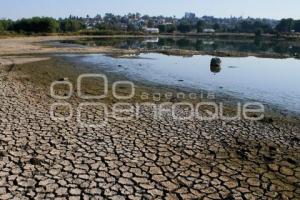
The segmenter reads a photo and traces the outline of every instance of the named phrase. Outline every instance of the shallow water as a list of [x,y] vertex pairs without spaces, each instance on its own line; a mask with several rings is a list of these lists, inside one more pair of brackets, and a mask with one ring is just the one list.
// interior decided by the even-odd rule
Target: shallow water
[[143,81],[143,80],[166,85],[188,87],[195,89],[202,89],[224,93],[235,97],[249,99],[266,103],[278,106],[283,109],[300,113],[300,60],[294,59],[274,59],[250,57],[240,58],[222,58],[221,72],[210,68],[210,61],[213,56],[196,56],[190,57],[168,56],[160,54],[150,53],[152,54],[141,54],[138,59],[122,58],[114,58],[103,55],[87,55],[80,58],[82,62],[97,64],[97,68],[101,69],[107,72],[114,72],[119,73],[132,80]]
[[282,56],[289,57],[296,57],[300,55],[300,42],[298,41],[265,40],[257,38],[258,39],[240,39],[212,38],[190,37],[161,37],[139,38],[113,37],[115,38],[87,38],[78,40],[68,41],[62,41],[62,43],[71,44],[77,44],[89,46],[112,46],[116,48],[127,49],[144,49],[151,50],[174,49],[179,49],[199,51],[210,52],[218,51],[225,52],[257,53],[262,54],[266,53],[270,53],[278,57]]

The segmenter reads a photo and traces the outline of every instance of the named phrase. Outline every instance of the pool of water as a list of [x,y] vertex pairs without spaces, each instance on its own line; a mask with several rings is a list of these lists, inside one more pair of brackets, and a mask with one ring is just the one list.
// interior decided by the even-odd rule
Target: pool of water
[[278,106],[283,109],[300,113],[300,60],[291,58],[287,59],[276,59],[249,57],[237,58],[222,58],[221,70],[210,68],[210,62],[213,56],[197,56],[189,57],[169,56],[161,54],[151,53],[149,54],[141,54],[137,59],[123,58],[115,58],[103,55],[90,55],[80,56],[81,61],[83,62],[96,64],[97,68],[104,70],[108,73],[113,72],[118,73],[132,80],[143,81],[143,80],[166,85],[182,87],[187,87],[195,89],[202,89],[224,93],[232,96],[259,101]]

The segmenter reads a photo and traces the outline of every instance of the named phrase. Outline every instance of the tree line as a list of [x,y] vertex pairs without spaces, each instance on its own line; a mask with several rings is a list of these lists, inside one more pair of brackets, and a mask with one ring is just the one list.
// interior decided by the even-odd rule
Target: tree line
[[287,18],[289,19],[282,19],[278,25],[276,26],[276,30],[280,32],[300,32],[300,20],[295,20],[291,18]]
[[179,24],[175,25],[174,24],[160,25],[158,27],[161,33],[171,33],[175,31],[178,31],[182,33],[188,33],[193,31],[200,33],[204,31],[204,29],[212,29],[218,32],[241,33],[254,33],[258,35],[265,33],[272,34],[285,33],[300,32],[300,20],[286,19],[281,19],[276,26],[272,26],[268,23],[260,20],[243,20],[236,22],[234,26],[229,26],[217,23],[208,23],[205,21],[200,19],[195,23],[190,22],[187,20],[181,20]]
[[22,19],[16,21],[8,20],[0,20],[0,32],[4,32],[29,33],[49,33],[70,32],[75,32],[86,28],[84,23],[80,20],[76,19],[61,19],[57,20],[53,18],[49,17],[32,17],[34,18]]
[[[300,32],[300,20],[286,19],[270,23],[270,21],[261,19],[254,19],[250,18],[246,19],[220,19],[211,17],[209,18],[204,18],[188,19],[184,18],[176,20],[172,23],[167,23],[159,24],[155,23],[154,18],[149,17],[149,18],[144,17],[140,18],[148,22],[146,24],[138,25],[129,20],[132,18],[135,19],[140,16],[130,16],[127,18],[119,18],[111,14],[107,14],[101,21],[93,26],[92,29],[100,31],[120,31],[141,32],[143,26],[159,28],[161,33],[170,33],[179,32],[183,33],[196,32],[200,33],[207,29],[213,29],[217,32],[242,33],[254,33],[258,36],[265,33],[274,34],[297,32]],[[40,33],[59,33],[76,32],[87,29],[86,22],[87,22],[85,18],[71,17],[64,19],[56,19],[49,17],[35,17],[26,19],[22,19],[14,21],[10,20],[0,20],[0,32],[12,32],[29,34]]]

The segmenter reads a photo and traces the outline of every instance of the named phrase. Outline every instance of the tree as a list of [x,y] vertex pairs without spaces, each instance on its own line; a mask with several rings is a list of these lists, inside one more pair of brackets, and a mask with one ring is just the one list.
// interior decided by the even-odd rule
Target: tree
[[238,24],[238,31],[240,32],[244,32],[249,33],[254,32],[254,27],[252,22],[247,20],[246,22],[246,20],[241,22]]
[[10,20],[0,20],[0,32],[7,31],[10,29],[13,22]]
[[217,23],[216,22],[213,26],[213,29],[217,31],[221,29],[220,25]]
[[270,33],[273,31],[272,27],[266,22],[260,20],[256,20],[248,19],[246,20],[244,20],[238,23],[235,28],[235,31],[239,32],[250,33],[254,33],[258,30],[262,30],[263,32]]
[[139,29],[136,25],[132,24],[128,24],[127,27],[127,31],[132,32],[140,30]]
[[174,33],[172,32],[176,31],[176,26],[173,24],[162,24],[164,25],[159,25],[158,27],[161,33]]
[[277,25],[275,29],[280,32],[291,32],[292,29],[293,19],[289,18],[290,19],[282,19],[278,25]]
[[59,28],[59,24],[55,19],[48,17],[34,17],[29,19],[25,19],[17,20],[12,26],[12,30],[19,32],[38,33],[52,33],[57,32]]
[[148,29],[149,28],[153,28],[154,26],[154,21],[153,20],[149,20],[147,24]]
[[60,22],[60,27],[61,31],[66,32],[76,32],[85,28],[85,26],[81,21],[74,19],[65,19]]
[[257,29],[255,33],[255,37],[259,38],[260,37],[262,36],[263,32],[263,30],[261,29]]
[[295,20],[293,23],[293,30],[297,31],[295,32],[300,32],[300,20]]
[[197,31],[198,33],[203,32],[203,30],[205,27],[205,22],[203,20],[199,20],[197,23]]
[[187,33],[191,31],[192,29],[192,25],[189,23],[185,21],[183,21],[178,25],[177,30],[178,30],[183,33]]

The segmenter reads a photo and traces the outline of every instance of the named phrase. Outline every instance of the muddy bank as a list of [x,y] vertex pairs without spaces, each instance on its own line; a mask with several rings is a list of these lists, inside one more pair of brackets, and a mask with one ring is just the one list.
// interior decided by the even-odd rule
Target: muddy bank
[[51,58],[49,57],[35,57],[13,56],[2,56],[4,57],[0,57],[0,66],[11,66],[23,64],[28,63],[36,62],[41,61],[48,60]]
[[[50,86],[52,82],[67,79],[74,85],[74,95],[76,96],[77,89],[76,87],[78,75],[90,73],[98,73],[107,74],[109,86],[108,96],[104,101],[111,104],[118,102],[113,97],[111,89],[114,82],[119,81],[128,80],[127,78],[117,73],[105,71],[101,71],[96,64],[92,64],[82,63],[79,58],[59,56],[52,56],[51,60],[45,60],[38,62],[28,63],[20,65],[16,65],[13,69],[14,73],[18,74],[17,79],[22,82],[29,82],[42,88],[50,95]],[[147,81],[134,81],[135,87],[135,96],[129,102],[146,102],[151,101],[159,103],[164,102],[176,102],[187,101],[195,104],[204,101],[211,100],[207,98],[208,91],[204,90],[162,85]],[[288,112],[282,112],[282,110],[271,105],[265,105],[266,111],[266,119],[263,120],[267,123],[279,122],[286,123],[299,123],[299,114]],[[225,112],[229,115],[235,116],[237,110],[235,102],[245,102],[245,99],[240,99],[225,94],[217,93],[212,101],[225,104]],[[103,82],[94,80],[84,81],[83,89],[86,94],[93,95],[98,95],[100,90],[102,92],[104,87]],[[121,89],[121,94],[128,95],[132,92],[129,87],[119,88]],[[193,99],[189,98],[189,93],[197,94],[197,98]],[[184,94],[184,97],[177,97],[177,94]],[[166,97],[166,95],[172,93],[172,97]],[[148,94],[149,98],[145,100],[145,94]],[[157,100],[157,94],[161,94],[159,100]],[[63,94],[66,89],[62,88],[61,94]]]

